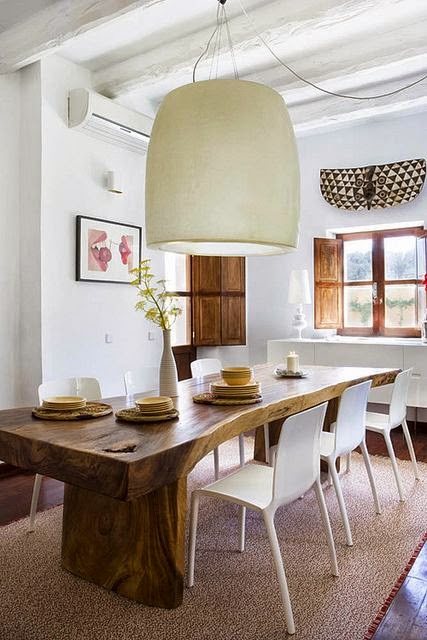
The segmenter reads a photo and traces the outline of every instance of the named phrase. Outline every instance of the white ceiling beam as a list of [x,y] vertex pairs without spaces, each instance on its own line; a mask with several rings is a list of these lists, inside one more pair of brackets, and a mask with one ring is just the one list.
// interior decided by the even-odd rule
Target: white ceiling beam
[[29,19],[16,25],[0,34],[0,73],[6,73],[15,71],[39,59],[43,56],[52,52],[59,46],[83,33],[96,28],[129,12],[143,7],[147,8],[165,0],[60,0],[40,11]]
[[[322,72],[325,67],[324,60],[339,70],[344,70],[343,51],[349,50],[349,60],[356,56],[367,65],[373,64],[372,58],[381,52],[388,56],[393,50],[402,58],[404,53],[400,45],[405,42],[406,30],[413,36],[416,29],[423,37],[421,46],[425,47],[425,36],[417,26],[426,17],[424,0],[355,0],[338,4],[335,0],[309,0],[303,3],[290,3],[279,0],[255,9],[250,14],[258,29],[276,52],[292,64],[308,66],[311,75]],[[211,27],[176,40],[156,49],[140,54],[94,73],[94,84],[101,93],[115,97],[143,88],[151,99],[160,99],[169,89],[191,81],[191,73],[194,62],[203,50],[212,31]],[[242,15],[231,19],[231,28],[240,75],[255,80],[258,72],[262,82],[275,86],[275,82],[266,80],[270,67],[277,67],[277,63],[254,35],[251,26]],[[209,63],[200,64],[199,77],[208,77]],[[409,38],[411,46],[418,46],[418,38],[415,43]],[[227,75],[227,67],[219,65],[225,71],[222,75]]]
[[[372,0],[353,0],[345,3],[345,10],[337,5],[336,0],[307,0],[303,3],[287,2],[277,0],[262,5],[253,10],[250,14],[258,29],[275,48],[284,44],[292,50],[298,50],[299,54],[310,46],[313,38],[323,37],[322,27],[327,30],[344,28],[344,36],[348,25],[372,7]],[[165,45],[142,53],[94,73],[94,84],[100,92],[113,97],[136,90],[141,86],[150,87],[165,79],[175,76],[180,79],[180,83],[190,82],[193,65],[200,54],[204,50],[214,27],[214,11],[212,11],[212,26],[171,41]],[[250,67],[253,56],[266,55],[264,51],[245,16],[239,14],[230,21],[231,34],[242,74]],[[209,62],[200,65],[199,77],[205,77]],[[376,0],[377,5],[385,6],[397,0]],[[302,51],[298,43],[294,48],[292,44],[296,39],[300,44],[302,38],[304,44]],[[225,56],[229,58],[228,47],[224,46]]]

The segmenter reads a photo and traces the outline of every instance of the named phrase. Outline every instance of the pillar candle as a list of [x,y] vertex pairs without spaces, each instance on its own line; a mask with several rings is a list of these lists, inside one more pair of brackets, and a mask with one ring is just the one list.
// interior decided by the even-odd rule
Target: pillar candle
[[287,371],[291,373],[297,373],[299,370],[299,355],[292,351],[287,357]]

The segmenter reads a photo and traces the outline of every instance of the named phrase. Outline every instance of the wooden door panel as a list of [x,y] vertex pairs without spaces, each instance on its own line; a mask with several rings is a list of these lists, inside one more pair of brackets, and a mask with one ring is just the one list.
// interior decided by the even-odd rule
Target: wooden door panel
[[315,290],[315,327],[323,329],[334,329],[342,327],[342,296],[341,289],[333,285],[331,286],[325,286],[321,287],[317,286]]
[[314,238],[314,287],[315,307],[314,311],[315,323],[315,328],[322,329],[338,329],[342,327],[343,323],[343,241],[338,239]]
[[318,238],[315,238],[315,280],[318,282],[324,282],[335,283],[342,282],[342,240]]
[[193,292],[196,294],[209,294],[207,293],[218,294],[221,292],[221,258],[212,256],[193,256]]
[[221,280],[222,292],[229,293],[245,293],[245,258],[237,257],[221,257]]
[[209,296],[197,295],[194,299],[194,346],[217,346],[221,344],[221,298],[219,295],[215,296]]
[[222,301],[221,325],[222,333],[222,345],[242,345],[246,343],[245,326],[245,299],[241,296],[223,296]]

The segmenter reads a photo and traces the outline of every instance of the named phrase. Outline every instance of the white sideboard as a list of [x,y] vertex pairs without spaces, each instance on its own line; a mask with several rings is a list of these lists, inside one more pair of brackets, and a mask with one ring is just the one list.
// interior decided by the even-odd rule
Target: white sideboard
[[[422,408],[427,409],[427,345],[418,340],[364,339],[340,338],[335,340],[319,339],[302,339],[301,341],[292,339],[284,339],[268,340],[267,345],[267,361],[276,364],[286,362],[286,355],[291,351],[295,351],[299,354],[301,365],[351,366],[384,367],[391,367],[403,369],[413,368],[413,374],[408,401],[410,407]],[[391,385],[372,390],[370,397],[370,403],[388,404],[391,390]],[[418,413],[420,420],[422,412]]]

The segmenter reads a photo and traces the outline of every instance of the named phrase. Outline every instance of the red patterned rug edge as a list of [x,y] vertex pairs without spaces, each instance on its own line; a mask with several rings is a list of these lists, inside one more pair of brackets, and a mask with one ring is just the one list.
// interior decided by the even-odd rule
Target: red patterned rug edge
[[394,585],[388,597],[378,611],[374,619],[363,638],[363,640],[372,640],[377,629],[388,610],[392,602],[405,580],[415,561],[427,540],[427,533],[426,531],[422,538],[416,547],[404,570]]

